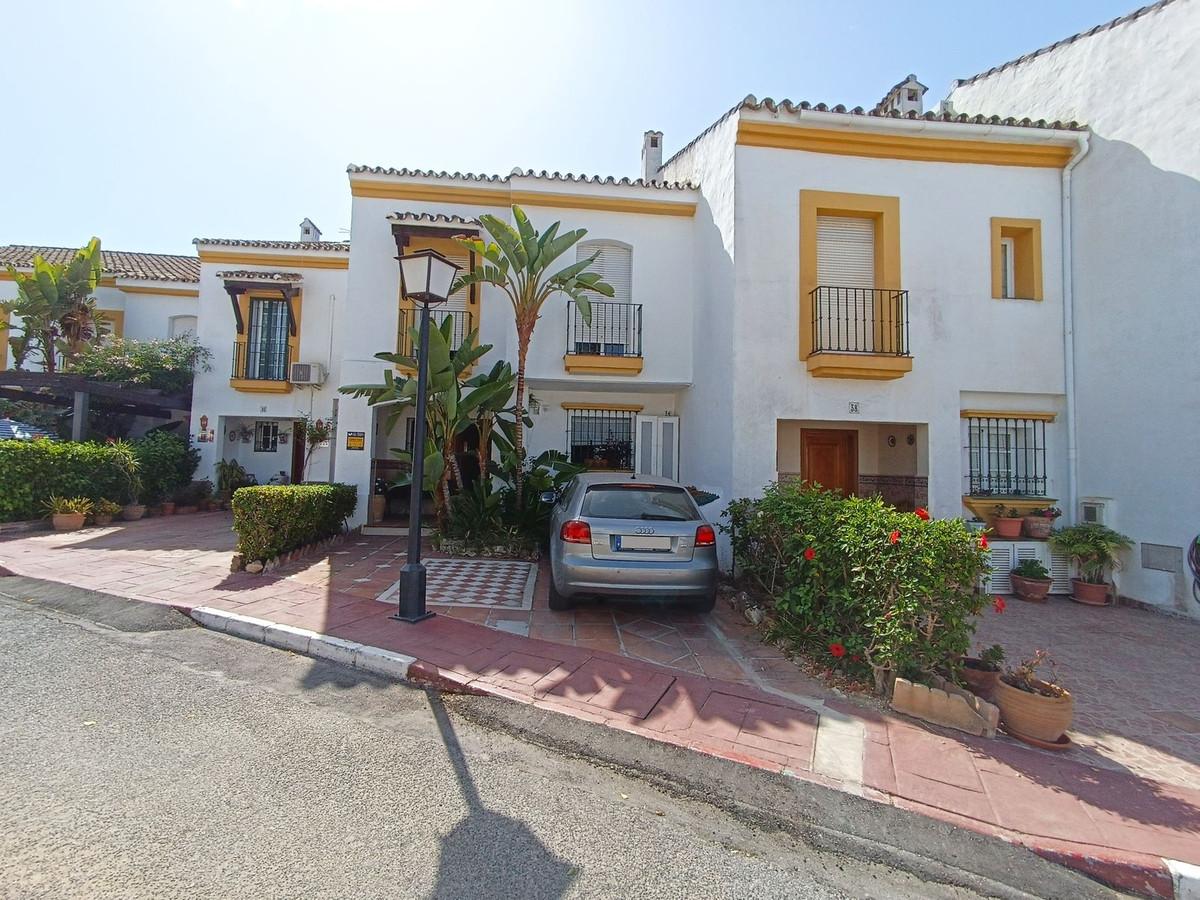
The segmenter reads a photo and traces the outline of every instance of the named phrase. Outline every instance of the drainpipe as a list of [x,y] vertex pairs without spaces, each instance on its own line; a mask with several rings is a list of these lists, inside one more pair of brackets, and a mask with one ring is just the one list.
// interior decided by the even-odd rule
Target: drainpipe
[[1089,132],[1084,131],[1077,138],[1078,149],[1063,170],[1061,178],[1062,263],[1065,384],[1067,437],[1068,521],[1075,522],[1078,508],[1078,451],[1076,421],[1074,326],[1072,217],[1072,173],[1074,168],[1086,155],[1090,149]]

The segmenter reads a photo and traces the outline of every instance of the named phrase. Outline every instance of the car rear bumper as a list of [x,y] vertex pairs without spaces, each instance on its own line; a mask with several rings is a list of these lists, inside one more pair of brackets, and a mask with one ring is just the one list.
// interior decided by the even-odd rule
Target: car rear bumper
[[600,560],[588,557],[565,554],[552,566],[556,590],[565,597],[586,594],[617,596],[663,595],[668,596],[703,596],[715,588],[718,570],[715,551],[696,552],[691,561],[669,560]]

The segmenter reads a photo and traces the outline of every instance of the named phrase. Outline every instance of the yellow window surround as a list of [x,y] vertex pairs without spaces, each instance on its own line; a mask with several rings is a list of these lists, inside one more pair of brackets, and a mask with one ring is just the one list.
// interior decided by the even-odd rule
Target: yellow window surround
[[[248,342],[250,323],[250,308],[252,299],[283,300],[280,290],[264,289],[252,289],[238,295],[238,304],[245,332],[236,336],[238,347],[235,351],[240,359],[245,359],[245,348]],[[280,381],[235,377],[230,378],[230,387],[241,392],[263,393],[290,393],[293,385],[286,379]],[[297,361],[301,332],[302,290],[296,287],[296,292],[292,298],[291,303],[296,325],[296,334],[288,336],[288,348],[287,361],[289,369],[291,363]]]
[[119,338],[123,337],[124,333],[124,326],[125,312],[121,310],[99,309],[97,311],[102,321],[99,323],[98,334],[109,334],[114,337]]
[[[1039,301],[1044,299],[1043,290],[1041,226],[1040,219],[992,217],[990,221],[991,265],[992,295],[993,299],[1022,299]],[[1010,286],[1009,297],[1004,296],[1005,269],[1001,242],[1006,240],[1011,240],[1014,257],[1012,267],[1014,284]]]
[[580,354],[566,353],[564,357],[564,365],[566,372],[573,374],[626,375],[640,374],[645,363],[641,356],[608,356],[597,354]]
[[[468,255],[470,265],[475,265],[475,254],[468,251],[449,237],[443,237],[425,236],[413,236],[405,248],[405,253],[425,249],[432,249],[446,256],[455,256]],[[468,333],[473,330],[477,332],[480,327],[479,302],[481,285],[473,285],[469,288],[467,310],[469,317]],[[399,273],[397,268],[398,310],[411,313],[409,319],[415,326],[419,321],[417,317],[418,306],[404,296],[399,284]],[[413,355],[402,329],[398,326],[396,338],[396,352],[405,355]],[[397,366],[397,370],[408,373],[415,373],[415,369],[405,366]],[[436,324],[437,306],[430,309],[434,316],[431,320],[431,328]],[[478,347],[478,332],[472,345]],[[398,325],[403,320],[401,316],[398,320]],[[465,371],[470,372],[473,365]]]
[[820,215],[871,219],[874,224],[874,288],[900,291],[901,278],[899,197],[894,196],[858,194],[805,189],[800,191],[800,242],[799,253],[800,281],[800,315],[799,358],[806,361],[808,370],[814,377],[837,377],[876,380],[898,379],[912,369],[912,357],[887,354],[814,352],[813,315],[813,292],[818,286],[817,220]]

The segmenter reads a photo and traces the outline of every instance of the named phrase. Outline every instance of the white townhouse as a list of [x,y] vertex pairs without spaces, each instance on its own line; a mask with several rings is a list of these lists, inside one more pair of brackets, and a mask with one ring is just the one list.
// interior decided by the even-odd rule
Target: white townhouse
[[[102,330],[107,333],[139,340],[164,339],[197,330],[199,265],[197,259],[192,256],[101,250],[105,274],[95,294],[97,305],[103,314]],[[9,265],[21,272],[31,271],[34,257],[40,255],[49,262],[59,264],[68,262],[78,250],[72,248],[14,245],[2,245],[0,249],[0,303],[17,298],[17,286],[5,268]],[[0,333],[0,371],[12,367],[7,330]]]

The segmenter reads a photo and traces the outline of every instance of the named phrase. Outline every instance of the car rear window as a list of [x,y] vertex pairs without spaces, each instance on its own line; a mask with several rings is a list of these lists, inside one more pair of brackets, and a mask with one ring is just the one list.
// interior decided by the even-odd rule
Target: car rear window
[[669,521],[688,521],[700,518],[698,510],[687,491],[681,488],[655,485],[613,484],[592,486],[587,489],[582,503],[581,515],[586,518],[635,519]]

